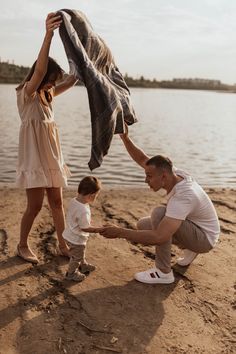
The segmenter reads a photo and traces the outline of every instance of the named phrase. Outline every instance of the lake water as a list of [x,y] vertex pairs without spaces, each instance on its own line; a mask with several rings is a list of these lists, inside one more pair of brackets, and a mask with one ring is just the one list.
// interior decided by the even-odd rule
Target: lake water
[[[201,91],[152,89],[136,88],[131,90],[132,101],[136,111],[139,122],[130,127],[130,135],[136,144],[144,150],[147,155],[163,154],[171,158],[175,165],[191,173],[202,186],[219,187],[236,187],[236,94]],[[91,135],[90,116],[86,89],[82,87],[75,87],[55,99],[55,118],[59,127],[62,148],[65,160],[73,175],[69,181],[69,185],[76,185],[83,176],[91,174],[87,165],[90,157],[91,141]],[[17,156],[18,133],[20,124],[16,104],[14,85],[0,85],[0,129],[1,133],[0,148],[0,184],[14,184]],[[108,154],[104,159],[102,166],[91,173],[101,179],[105,185],[128,186],[144,186],[144,171],[130,159],[119,137],[115,135]]]

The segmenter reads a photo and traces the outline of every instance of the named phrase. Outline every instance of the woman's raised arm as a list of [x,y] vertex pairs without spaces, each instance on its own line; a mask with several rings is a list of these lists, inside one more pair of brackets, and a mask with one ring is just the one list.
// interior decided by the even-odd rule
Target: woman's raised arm
[[26,87],[26,91],[28,95],[32,95],[39,87],[47,71],[48,59],[51,42],[53,35],[54,30],[58,28],[62,22],[61,17],[60,15],[56,15],[55,13],[50,13],[47,15],[46,22],[46,32],[44,38],[36,63],[34,72]]
[[79,80],[72,75],[70,75],[66,77],[65,80],[60,83],[55,87],[55,91],[54,95],[56,96],[62,93],[68,89],[75,85],[75,83]]

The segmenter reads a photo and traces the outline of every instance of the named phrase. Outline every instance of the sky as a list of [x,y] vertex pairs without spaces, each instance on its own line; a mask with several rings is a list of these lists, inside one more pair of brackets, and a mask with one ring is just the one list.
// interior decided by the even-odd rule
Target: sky
[[[85,13],[94,29],[106,42],[113,54],[115,61],[121,72],[137,78],[142,75],[146,78],[160,80],[170,80],[174,78],[197,78],[216,79],[229,84],[236,84],[236,0],[69,0],[65,1],[59,0],[0,0],[1,7],[0,16],[0,60],[20,65],[31,66],[37,57],[43,38],[45,30],[45,19],[47,14],[64,8],[76,9]],[[58,33],[55,33],[50,53],[67,72],[68,65],[63,46]]]

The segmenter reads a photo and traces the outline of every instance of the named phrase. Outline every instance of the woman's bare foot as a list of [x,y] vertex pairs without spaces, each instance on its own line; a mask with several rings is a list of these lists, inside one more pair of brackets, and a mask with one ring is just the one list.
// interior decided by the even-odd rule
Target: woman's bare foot
[[37,257],[29,247],[25,246],[20,246],[18,243],[17,248],[17,255],[26,261],[36,264],[40,261],[38,259]]

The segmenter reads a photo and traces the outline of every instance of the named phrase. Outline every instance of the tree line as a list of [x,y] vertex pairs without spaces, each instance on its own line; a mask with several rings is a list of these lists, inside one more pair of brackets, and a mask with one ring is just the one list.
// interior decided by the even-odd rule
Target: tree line
[[[129,87],[154,88],[161,88],[184,89],[188,89],[211,90],[221,90],[225,91],[236,92],[236,85],[228,85],[223,83],[219,80],[214,80],[194,78],[183,78],[179,79],[175,78],[171,80],[163,80],[159,81],[155,79],[150,80],[141,75],[140,78],[134,78],[125,73],[124,77],[126,82]],[[0,62],[0,83],[13,84],[17,84],[21,82],[24,78],[28,72],[30,68],[13,64],[6,62]]]

